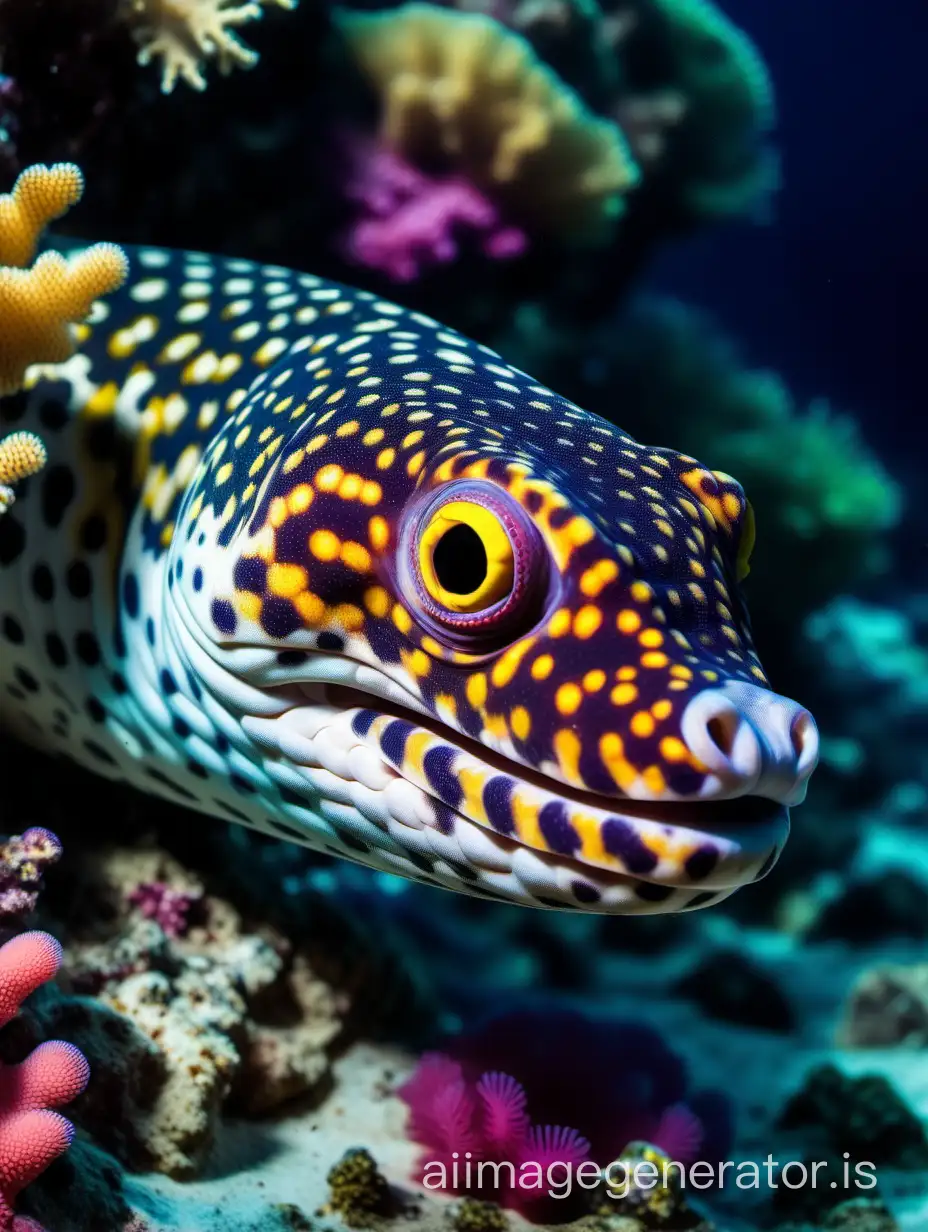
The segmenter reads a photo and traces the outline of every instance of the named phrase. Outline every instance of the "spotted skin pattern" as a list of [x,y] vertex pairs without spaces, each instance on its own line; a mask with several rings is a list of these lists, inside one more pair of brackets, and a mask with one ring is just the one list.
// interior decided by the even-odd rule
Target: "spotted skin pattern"
[[[753,647],[738,584],[754,536],[750,510],[737,483],[670,449],[649,447],[539,385],[495,354],[426,317],[309,275],[200,254],[136,248],[125,287],[94,307],[70,362],[32,370],[23,393],[3,400],[0,423],[41,433],[51,455],[45,473],[24,483],[13,511],[0,519],[3,720],[23,737],[171,800],[385,870],[465,892],[543,907],[636,913],[704,907],[770,870],[787,835],[787,804],[799,802],[814,761],[811,717],[771,692]],[[449,495],[499,512],[510,538],[520,524],[531,542],[520,610],[508,621],[482,615],[452,628],[432,619],[416,571],[416,537],[434,505]],[[688,727],[688,704],[731,695],[706,724]],[[737,747],[753,733],[756,747],[751,773],[737,766]],[[791,732],[786,743],[765,733],[775,722]]]

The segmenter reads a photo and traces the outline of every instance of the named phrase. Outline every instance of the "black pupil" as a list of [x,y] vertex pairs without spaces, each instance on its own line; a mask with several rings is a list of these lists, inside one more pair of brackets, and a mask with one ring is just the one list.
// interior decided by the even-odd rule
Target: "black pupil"
[[484,545],[478,533],[471,527],[465,524],[458,524],[447,531],[434,548],[432,561],[436,576],[441,586],[449,593],[463,595],[473,592],[485,581],[487,574],[487,558]]

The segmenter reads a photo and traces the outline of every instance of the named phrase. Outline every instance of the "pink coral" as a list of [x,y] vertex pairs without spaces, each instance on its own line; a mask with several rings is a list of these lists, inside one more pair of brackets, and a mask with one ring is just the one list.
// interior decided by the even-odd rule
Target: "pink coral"
[[[37,1047],[20,1065],[0,1065],[0,1228],[5,1232],[36,1232],[38,1226],[30,1218],[13,1216],[12,1203],[18,1193],[72,1143],[73,1126],[52,1108],[68,1103],[84,1089],[90,1073],[86,1059],[77,1048],[62,1041],[49,1041]],[[0,948],[0,1028],[16,1016],[23,1000],[57,973],[63,955],[59,943],[46,932],[34,931],[18,935]]]
[[344,245],[348,259],[384,274],[396,282],[413,281],[426,267],[453,262],[459,255],[459,235],[469,233],[479,238],[482,252],[493,259],[505,259],[520,255],[528,245],[525,233],[502,222],[497,207],[477,188],[461,176],[428,176],[387,147],[352,139],[346,143],[351,168],[344,190],[347,197],[361,206],[363,211],[347,232]]
[[145,918],[154,920],[168,937],[176,938],[184,936],[190,927],[189,913],[202,898],[201,894],[193,891],[177,890],[161,882],[145,882],[139,884],[129,895],[128,902],[137,908]]

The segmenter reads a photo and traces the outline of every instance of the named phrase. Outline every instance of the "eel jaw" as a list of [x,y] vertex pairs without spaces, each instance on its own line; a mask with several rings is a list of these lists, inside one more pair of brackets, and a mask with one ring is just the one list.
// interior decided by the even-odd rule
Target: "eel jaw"
[[[713,802],[651,803],[616,797],[598,799],[526,770],[413,709],[344,685],[317,683],[302,685],[307,704],[295,704],[270,718],[243,716],[242,726],[262,754],[264,768],[288,789],[285,820],[293,837],[370,865],[464,893],[549,909],[577,909],[606,914],[648,914],[690,910],[716,903],[741,887],[766,875],[776,862],[790,829],[785,806],[751,797]],[[389,755],[402,737],[403,752],[394,762]],[[542,815],[559,823],[542,827]],[[507,801],[502,812],[492,801]]]

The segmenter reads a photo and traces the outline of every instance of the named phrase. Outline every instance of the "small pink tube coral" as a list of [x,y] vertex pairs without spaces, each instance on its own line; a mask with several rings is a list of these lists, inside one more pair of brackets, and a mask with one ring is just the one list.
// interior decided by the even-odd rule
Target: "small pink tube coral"
[[[14,1232],[35,1232],[38,1227],[30,1218],[13,1216],[12,1204],[19,1192],[69,1147],[73,1136],[73,1127],[63,1116],[49,1109],[68,1103],[83,1090],[89,1077],[89,1065],[79,1049],[62,1041],[49,1041],[39,1046],[20,1065],[0,1065],[0,1228]],[[63,955],[59,943],[47,933],[35,931],[19,935],[0,947],[0,1027],[17,1015],[22,1001],[57,972]]]

